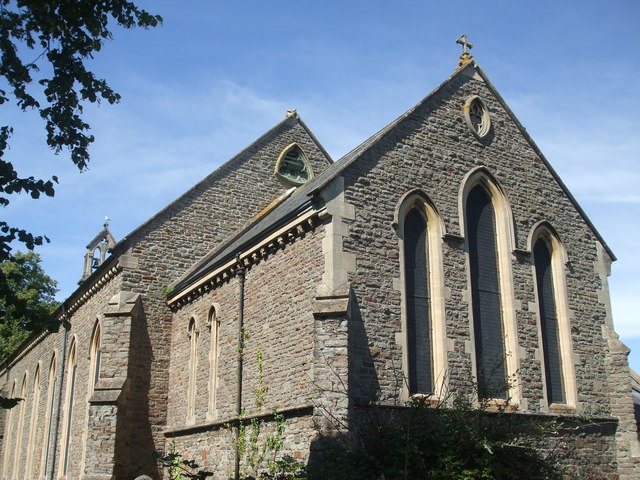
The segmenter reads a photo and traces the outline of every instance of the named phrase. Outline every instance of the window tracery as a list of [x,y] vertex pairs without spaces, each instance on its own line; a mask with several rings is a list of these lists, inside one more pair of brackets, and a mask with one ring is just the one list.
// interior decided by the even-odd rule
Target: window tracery
[[313,178],[313,171],[311,165],[306,156],[298,144],[294,143],[285,148],[281,153],[276,163],[275,174],[280,178],[293,185],[297,186],[306,183]]

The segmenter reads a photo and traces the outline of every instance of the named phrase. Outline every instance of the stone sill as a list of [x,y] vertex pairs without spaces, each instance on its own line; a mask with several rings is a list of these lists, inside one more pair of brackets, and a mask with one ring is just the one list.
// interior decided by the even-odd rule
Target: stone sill
[[[208,422],[184,427],[170,428],[166,429],[164,433],[165,437],[176,437],[212,430],[216,430],[221,428],[228,424],[235,425],[239,422],[240,418],[237,414],[212,422]],[[276,409],[276,413],[284,415],[285,418],[305,416],[309,416],[313,414],[314,409],[313,405],[307,404],[302,405],[287,407]],[[243,417],[242,420],[250,420],[255,418],[264,419],[273,418],[273,414],[270,410],[269,412],[261,412]]]
[[[575,413],[575,410],[570,411],[564,410],[560,411],[560,409],[552,411],[530,411],[518,410],[516,406],[502,410],[491,408],[482,409],[475,407],[472,409],[482,411],[488,415],[503,414],[537,417],[545,417],[551,419],[564,418],[577,421],[584,421],[595,424],[617,424],[620,419],[610,416],[587,416]],[[414,407],[408,405],[393,403],[381,403],[377,404],[356,404],[355,408],[366,410],[382,409],[385,410],[409,410]],[[439,405],[431,404],[428,408],[439,409],[447,409],[447,405]]]

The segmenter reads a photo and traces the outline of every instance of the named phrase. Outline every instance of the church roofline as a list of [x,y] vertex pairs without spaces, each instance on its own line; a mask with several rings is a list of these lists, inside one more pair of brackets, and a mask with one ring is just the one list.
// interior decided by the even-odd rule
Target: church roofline
[[568,188],[529,134],[494,86],[479,65],[472,61],[474,67],[485,83],[495,96],[498,102],[500,103],[525,139],[543,162],[562,190],[576,209],[582,218],[602,245],[612,261],[616,261],[617,258],[609,246]]
[[[313,197],[321,191],[325,186],[365,152],[402,120],[411,114],[416,108],[433,95],[458,73],[458,70],[417,105],[402,115],[345,155],[303,186],[299,187],[294,195],[272,209],[269,215],[247,225],[230,241],[216,247],[197,264],[204,266],[198,270],[189,272],[176,282],[170,297],[175,298],[178,294],[187,290],[208,272],[214,270],[223,260],[223,252],[229,250],[237,251],[251,241],[243,241],[252,230],[251,240],[255,241],[258,237],[267,235],[277,227],[293,216],[291,212],[299,212],[306,205],[313,201],[308,197]],[[228,257],[234,254],[226,252]]]
[[445,81],[444,81],[418,103],[338,160],[320,175],[309,183],[313,185],[313,190],[307,193],[311,195],[316,194],[338,175],[375,145],[388,134],[400,123],[436,95],[449,83],[456,77],[469,69],[474,69],[482,78],[486,85],[495,96],[497,100],[505,110],[525,139],[540,158],[567,197],[601,244],[611,259],[615,262],[617,258],[595,226],[564,183],[518,119],[478,64],[473,59],[461,64]]
[[266,218],[260,218],[243,228],[229,241],[216,247],[197,264],[200,268],[194,268],[175,283],[175,289],[172,296],[187,289],[206,274],[216,268],[223,260],[221,256],[224,251],[230,259],[233,253],[230,249],[236,251],[246,246],[248,232],[251,232],[251,241],[255,241],[258,237],[267,235],[286,220],[292,218],[291,212],[295,210],[299,212],[301,207],[309,201],[304,197],[315,197],[335,178],[387,135],[399,124],[436,95],[458,75],[469,74],[468,70],[472,69],[479,74],[527,141],[544,163],[565,194],[605,249],[613,261],[617,259],[593,224],[517,118],[474,59],[463,63],[445,80],[419,102],[331,165],[316,177],[298,189],[294,195],[274,207]]
[[255,146],[265,141],[276,134],[277,131],[286,125],[296,121],[303,128],[330,163],[333,163],[333,160],[297,113],[294,115],[289,115],[283,120],[277,124],[231,158],[225,162],[204,178],[136,228],[117,243],[112,250],[112,255],[119,255],[128,249],[131,243],[135,238],[141,232],[151,223],[160,216],[169,211],[183,199],[209,181],[224,173],[227,169],[243,158],[246,153]]
[[[109,257],[64,300],[52,314],[54,318],[61,319],[68,313],[72,313],[70,308],[77,304],[105,277],[113,277],[121,268],[118,261],[119,256],[126,252],[131,243],[140,232],[154,220],[169,210],[182,199],[208,181],[219,175],[227,168],[243,157],[254,146],[266,140],[289,122],[297,122],[306,132],[329,161],[333,164],[333,160],[298,114],[294,115],[289,115],[231,158],[225,162],[196,184],[120,240],[113,248]],[[36,344],[43,338],[47,336],[48,332],[33,333],[23,342],[19,348],[0,363],[0,369],[9,367],[17,361]],[[106,232],[111,235],[106,226],[88,245],[92,244]],[[230,242],[224,242],[223,246],[228,244]],[[243,230],[238,235],[242,234]]]
[[312,207],[313,200],[302,193],[302,187],[294,191],[287,191],[288,195],[276,205],[263,215],[255,217],[253,221],[240,230],[231,238],[215,248],[190,270],[172,285],[173,289],[170,295],[175,298],[180,294],[188,290],[201,279],[221,265],[236,257],[236,253],[249,247],[298,216]]

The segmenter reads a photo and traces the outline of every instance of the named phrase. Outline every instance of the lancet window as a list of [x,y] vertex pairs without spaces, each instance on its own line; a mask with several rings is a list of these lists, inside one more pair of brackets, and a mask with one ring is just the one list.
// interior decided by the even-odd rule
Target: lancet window
[[403,366],[406,379],[405,395],[428,394],[439,394],[445,377],[446,361],[444,350],[444,299],[442,295],[443,283],[442,250],[442,222],[435,208],[423,192],[416,190],[406,195],[400,202],[397,214],[400,242],[403,295]]
[[70,456],[69,455],[72,436],[72,423],[74,407],[77,367],[77,343],[74,338],[68,352],[67,369],[65,401],[62,418],[63,424],[61,450],[61,457],[60,476],[65,478],[68,472]]
[[575,385],[575,376],[571,359],[572,343],[569,322],[564,267],[566,260],[566,253],[554,230],[549,226],[542,225],[533,237],[533,249],[532,247],[538,309],[540,340],[542,351],[543,369],[546,401],[548,406],[559,405],[574,407],[576,402]]

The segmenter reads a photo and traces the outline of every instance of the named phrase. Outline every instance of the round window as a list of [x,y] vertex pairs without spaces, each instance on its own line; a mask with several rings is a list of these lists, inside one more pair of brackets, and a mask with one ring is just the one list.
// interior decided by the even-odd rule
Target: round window
[[469,128],[478,138],[482,138],[486,136],[490,129],[490,119],[488,111],[483,101],[477,96],[472,96],[466,101],[464,109],[465,119]]

